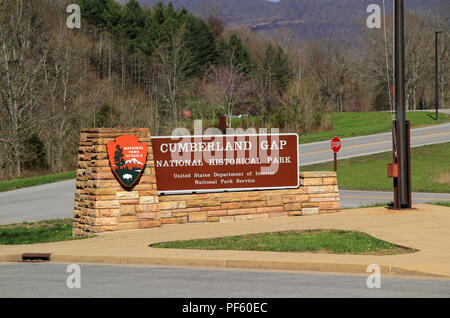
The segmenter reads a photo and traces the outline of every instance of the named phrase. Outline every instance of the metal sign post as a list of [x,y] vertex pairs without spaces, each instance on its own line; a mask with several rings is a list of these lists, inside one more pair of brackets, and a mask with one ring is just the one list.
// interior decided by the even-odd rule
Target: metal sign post
[[435,34],[435,104],[436,116],[436,120],[438,120],[439,102],[439,93],[440,89],[439,84],[439,63],[438,48],[439,50],[438,41],[438,35],[443,32],[441,31],[436,31]]
[[405,118],[405,72],[404,61],[405,57],[404,40],[404,0],[396,0],[395,3],[395,95],[396,117],[396,122],[392,132],[395,136],[394,149],[394,161],[396,161],[398,166],[398,173],[397,184],[398,190],[396,191],[398,195],[393,197],[398,201],[393,202],[396,209],[411,208],[410,160],[409,156],[408,127]]
[[331,149],[333,150],[334,154],[334,171],[337,172],[337,154],[340,150],[341,149],[342,143],[339,137],[334,137],[331,142]]

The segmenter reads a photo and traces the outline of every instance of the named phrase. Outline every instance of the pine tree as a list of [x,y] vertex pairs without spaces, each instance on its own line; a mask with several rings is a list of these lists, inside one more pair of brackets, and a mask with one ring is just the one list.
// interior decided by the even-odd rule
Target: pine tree
[[222,39],[219,42],[219,49],[220,53],[219,62],[222,64],[227,65],[231,59],[239,68],[242,73],[248,74],[254,70],[256,64],[253,60],[250,53],[249,49],[243,44],[241,39],[234,33],[233,33],[230,38],[228,43]]
[[214,35],[211,30],[203,20],[201,20],[190,14],[185,16],[186,26],[185,38],[187,45],[186,45],[192,56],[192,61],[188,68],[193,73],[198,72],[202,66],[207,66],[215,62],[218,56]]
[[118,168],[120,170],[123,168],[121,167],[125,165],[125,161],[123,157],[123,153],[121,147],[118,145],[117,144],[114,158],[115,162],[115,164]]
[[120,32],[126,36],[128,40],[129,44],[129,48],[133,51],[141,45],[140,36],[143,32],[145,25],[145,17],[144,12],[141,7],[137,0],[130,0],[123,8],[121,14],[121,19],[119,28]]
[[289,83],[292,78],[293,74],[289,64],[289,57],[287,53],[286,54],[280,46],[276,48],[269,44],[265,51],[265,56],[264,60],[262,64],[262,69],[266,77],[278,90],[280,94],[285,91]]
[[[176,11],[171,3],[166,6],[159,2],[150,9],[143,9],[137,0],[130,0],[123,6],[112,0],[77,0],[83,12],[83,17],[96,25],[99,29],[109,31],[115,35],[117,42],[124,43],[128,51],[125,55],[128,56],[128,63],[135,63],[130,68],[138,74],[144,57],[151,59],[158,50],[171,47],[175,36],[177,41],[180,34],[182,35],[183,45],[183,51],[180,55],[184,60],[188,60],[183,70],[186,79],[198,75],[201,70],[211,64],[216,62],[218,56],[214,34],[208,25],[202,20],[190,13],[184,8]],[[240,43],[232,44],[239,46],[238,55],[245,54],[246,48],[241,48]]]
[[121,17],[121,7],[116,1],[112,0],[113,1],[109,0],[108,1],[103,11],[102,16],[103,24],[105,29],[110,30],[117,34],[120,31],[119,28]]
[[112,3],[114,0],[77,0],[77,4],[79,5],[84,19],[91,21],[101,28],[106,28],[106,23],[104,19],[104,15],[105,9],[114,7]]

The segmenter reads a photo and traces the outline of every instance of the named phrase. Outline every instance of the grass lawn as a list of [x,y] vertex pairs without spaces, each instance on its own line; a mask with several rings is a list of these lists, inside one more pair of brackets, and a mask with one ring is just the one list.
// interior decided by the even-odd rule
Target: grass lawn
[[198,249],[209,250],[235,250],[258,251],[293,252],[314,252],[344,254],[381,255],[388,255],[406,253],[412,253],[414,250],[402,247],[383,241],[379,240],[361,232],[336,230],[318,230],[314,231],[293,231],[255,234],[209,239],[183,241],[167,242],[151,245],[151,247],[164,248]]
[[27,178],[23,178],[6,181],[0,182],[0,192],[2,192],[17,189],[34,186],[44,184],[72,179],[76,178],[76,171],[66,172],[62,173],[38,176]]
[[35,222],[28,222],[0,225],[0,244],[5,245],[25,244],[40,243],[62,241],[84,238],[85,237],[72,237],[72,219],[59,219],[57,220],[50,220]]
[[[421,192],[450,193],[450,143],[437,144],[411,148],[411,155],[412,165],[411,170],[412,182],[411,180],[412,191]],[[383,153],[341,160],[338,161],[338,183],[340,189],[374,190],[389,191],[393,190],[393,180],[387,177],[387,164],[392,162],[392,151]],[[301,170],[306,171],[333,171],[333,162],[328,162],[320,164],[302,167]]]
[[[354,137],[392,131],[392,125],[391,114],[388,112],[350,112],[346,113],[334,113],[332,116],[334,130],[313,133],[306,135],[301,135],[299,139],[301,144],[326,140],[330,140],[335,136],[342,138]],[[450,115],[446,114],[440,114],[438,121],[434,120],[435,113],[430,112],[407,112],[406,117],[411,123],[411,128],[415,128],[437,124],[441,124],[450,121]]]
[[450,207],[450,202],[432,202],[434,203],[429,203],[432,204],[441,206]]

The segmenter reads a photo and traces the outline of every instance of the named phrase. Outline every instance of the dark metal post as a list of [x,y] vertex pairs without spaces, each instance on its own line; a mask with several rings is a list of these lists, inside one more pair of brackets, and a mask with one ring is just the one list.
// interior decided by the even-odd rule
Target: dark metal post
[[439,100],[439,74],[438,76],[439,68],[439,64],[438,47],[439,49],[438,42],[438,37],[439,33],[442,33],[442,31],[436,31],[435,34],[435,100],[436,116],[436,120],[438,120]]
[[407,185],[408,189],[408,193],[409,197],[408,198],[408,208],[412,208],[412,201],[411,182],[411,158],[410,147],[411,141],[410,124],[410,120],[406,121],[406,125],[407,137],[406,135],[407,142],[407,146],[408,170],[408,183]]
[[395,89],[395,93],[397,125],[397,148],[398,152],[397,156],[399,173],[398,179],[400,208],[410,208],[411,206],[410,198],[409,175],[410,163],[408,159],[407,129],[405,119],[405,80],[404,59],[405,55],[404,50],[404,0],[395,0]]
[[334,171],[337,172],[337,154],[338,153],[334,152]]
[[[397,136],[396,132],[398,131],[397,126],[398,121],[394,120],[393,122],[392,120],[393,128],[392,126],[393,135],[392,133],[393,147],[393,164],[396,165],[398,164],[397,157]],[[393,209],[397,209],[396,210],[400,209],[399,200],[399,198],[398,177],[394,177],[393,179],[394,195],[394,202]]]

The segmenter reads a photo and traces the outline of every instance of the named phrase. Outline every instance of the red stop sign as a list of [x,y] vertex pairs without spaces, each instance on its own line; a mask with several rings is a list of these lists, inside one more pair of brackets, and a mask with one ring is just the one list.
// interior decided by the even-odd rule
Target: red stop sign
[[331,142],[331,148],[335,153],[339,152],[340,148],[341,150],[341,144],[342,146],[341,139],[340,141],[339,137],[334,137]]

